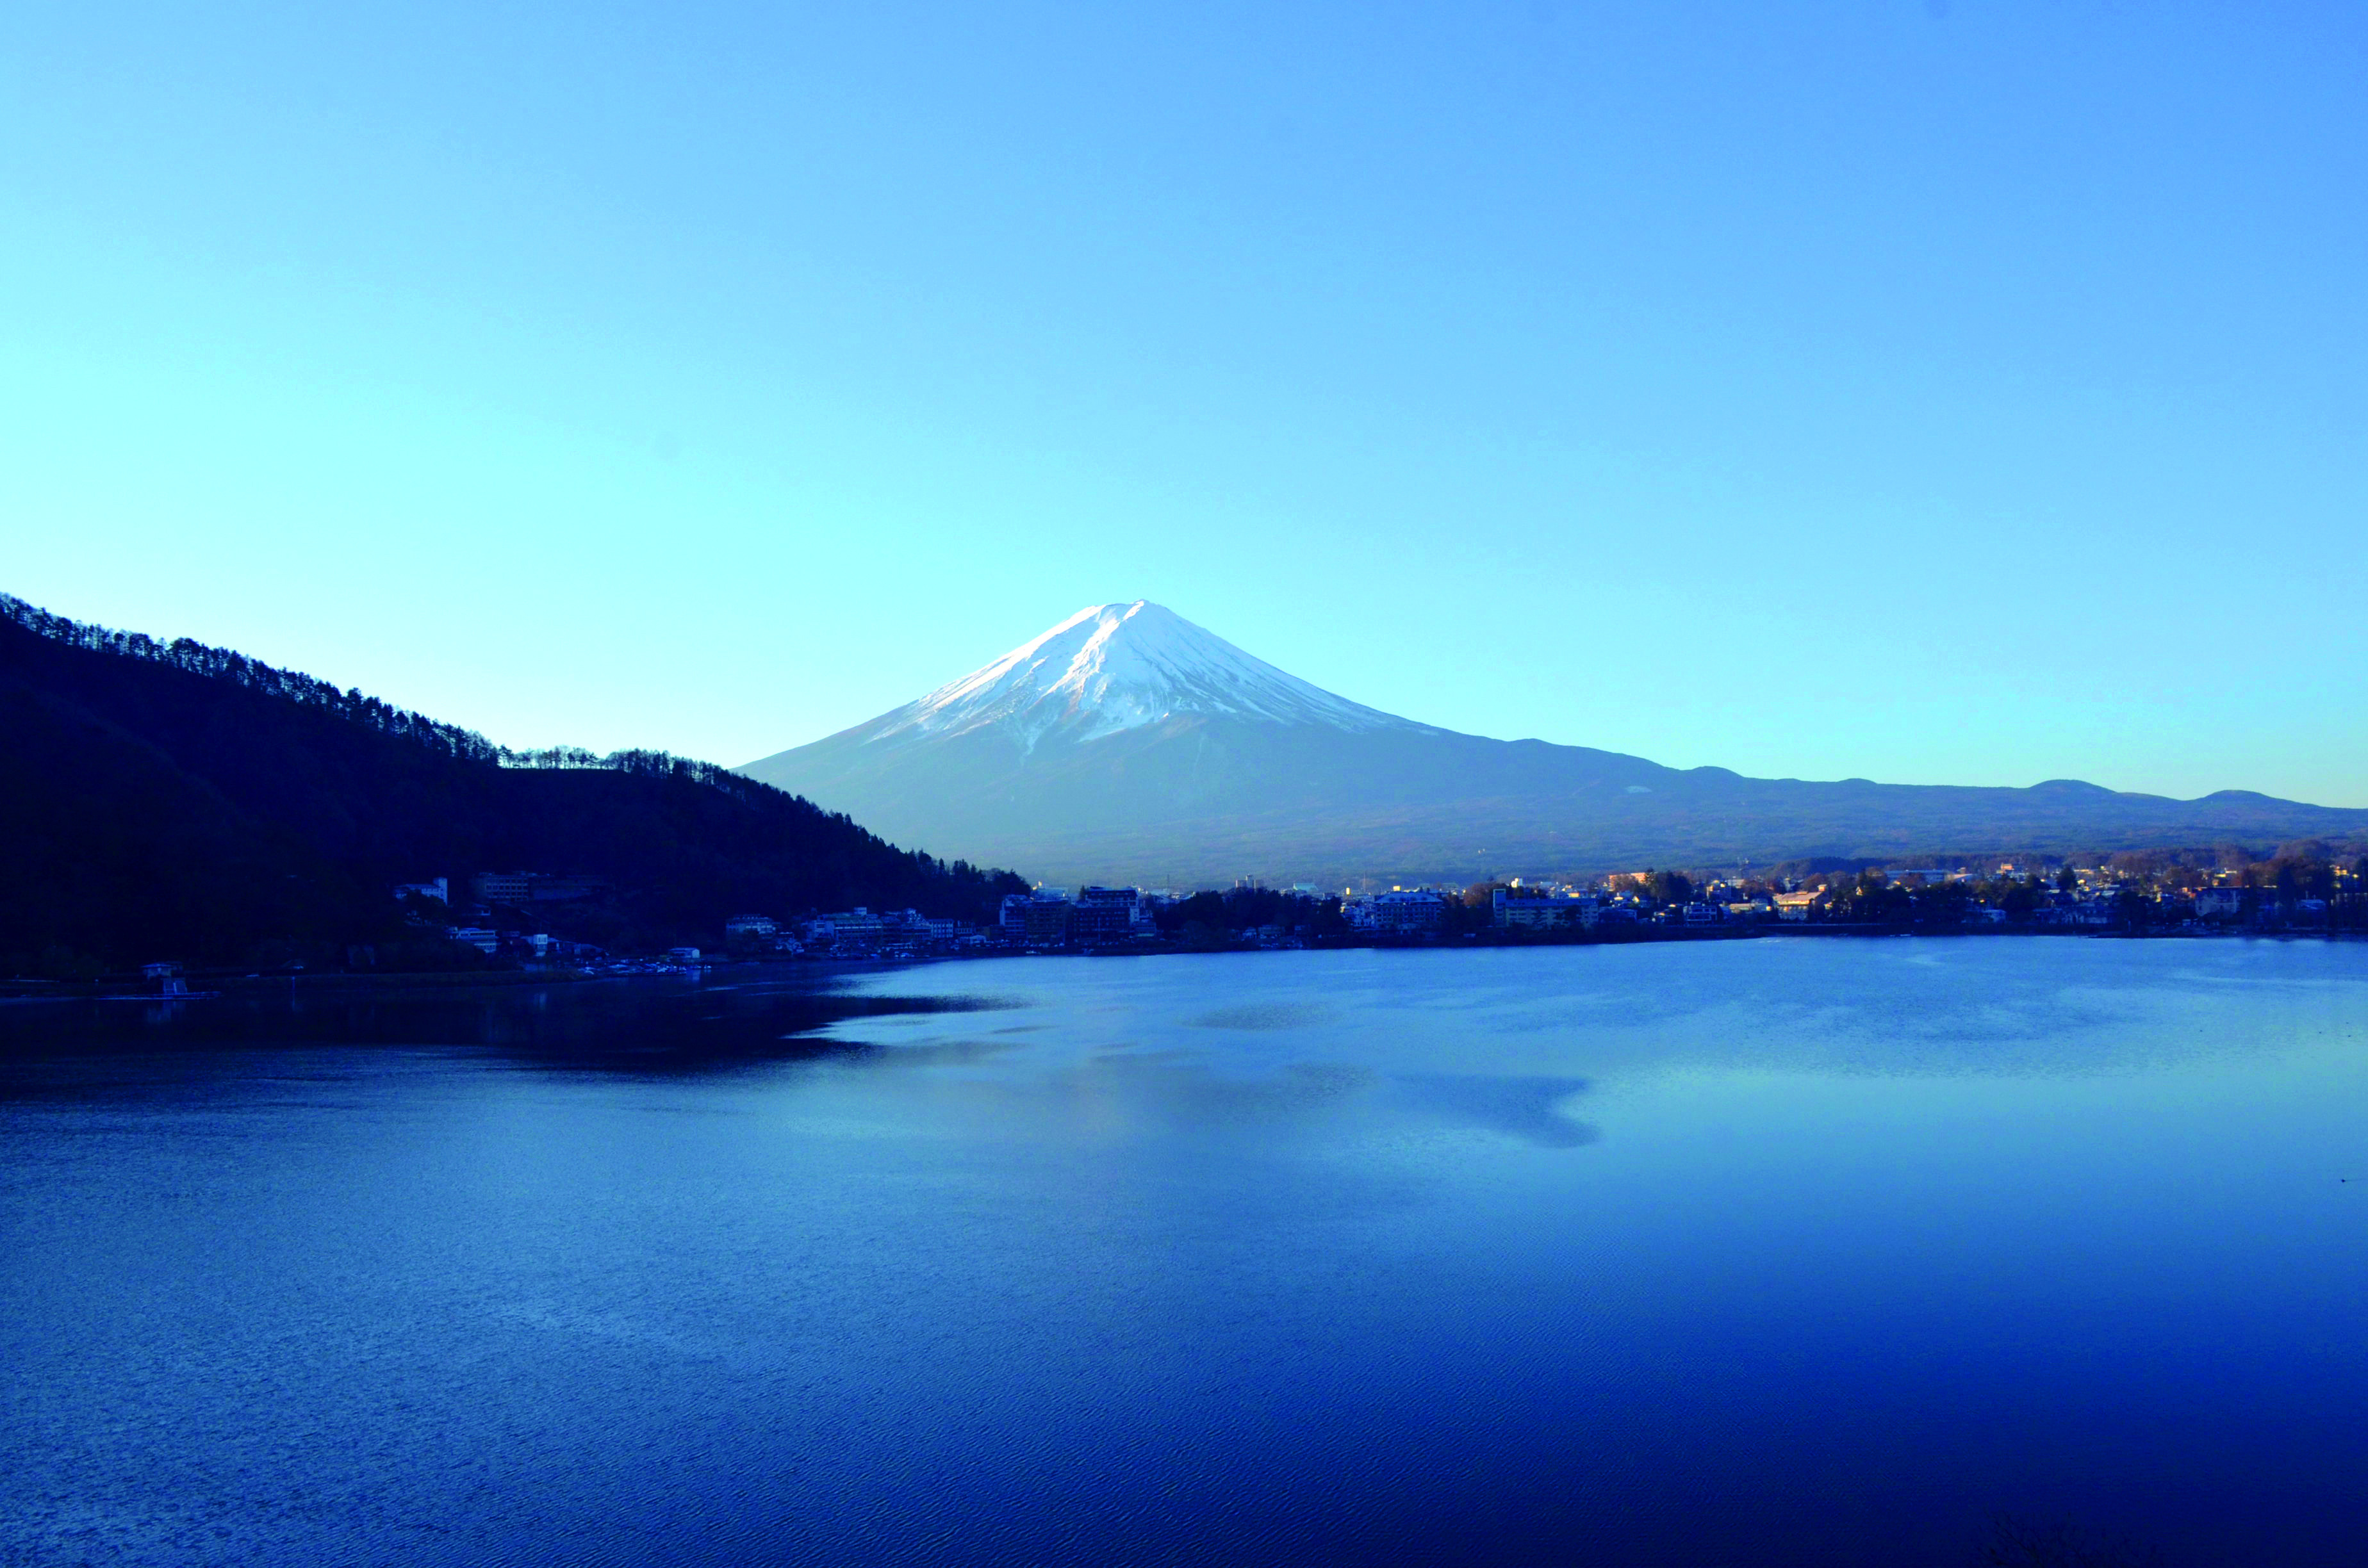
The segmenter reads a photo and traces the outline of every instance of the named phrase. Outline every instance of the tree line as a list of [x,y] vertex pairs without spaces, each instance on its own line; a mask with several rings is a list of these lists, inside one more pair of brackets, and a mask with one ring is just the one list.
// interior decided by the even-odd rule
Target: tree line
[[0,603],[0,813],[12,827],[10,854],[0,858],[0,974],[79,972],[162,960],[218,965],[465,962],[438,927],[422,927],[390,895],[393,884],[446,877],[460,903],[473,871],[532,869],[600,880],[600,896],[534,913],[538,929],[623,950],[714,941],[730,915],[873,904],[985,922],[1019,877],[888,845],[845,817],[712,764],[638,750],[556,766],[493,745],[473,733],[227,652],[87,626],[8,599]]

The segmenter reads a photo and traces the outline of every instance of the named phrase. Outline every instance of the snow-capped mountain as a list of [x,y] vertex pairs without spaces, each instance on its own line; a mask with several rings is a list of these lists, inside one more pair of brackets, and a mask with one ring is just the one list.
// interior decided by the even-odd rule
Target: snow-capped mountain
[[847,813],[891,839],[1062,882],[1107,879],[1186,886],[1250,874],[1324,884],[1588,872],[1652,864],[1702,867],[1811,855],[1884,856],[1998,850],[2039,852],[2259,841],[2368,832],[2368,812],[2304,805],[2232,790],[2185,802],[2059,779],[2023,790],[1752,779],[1716,767],[1682,770],[1591,748],[1474,737],[1396,717],[1311,686],[1159,606],[1141,600],[1088,607],[968,675],[862,725],[744,766],[742,771]]
[[1081,744],[1188,714],[1269,723],[1318,725],[1352,733],[1385,729],[1437,733],[1421,725],[1349,701],[1283,672],[1156,604],[1138,600],[1088,607],[987,665],[863,727],[871,742],[908,733],[951,737],[990,726],[1019,740],[1027,750],[1051,732]]

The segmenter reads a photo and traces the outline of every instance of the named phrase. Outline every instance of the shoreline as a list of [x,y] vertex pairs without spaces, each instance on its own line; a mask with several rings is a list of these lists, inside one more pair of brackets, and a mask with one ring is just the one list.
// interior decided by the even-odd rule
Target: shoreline
[[[824,977],[865,971],[1046,957],[1138,959],[1263,952],[1365,950],[1421,952],[1654,946],[1792,937],[1882,939],[1891,938],[2249,941],[2351,943],[2368,941],[2368,932],[2342,930],[2171,930],[1932,928],[1870,924],[1804,923],[1720,930],[1645,932],[1611,937],[1469,934],[1460,939],[1328,939],[1272,946],[1244,942],[1196,947],[1175,943],[854,957],[791,957],[700,963],[670,977],[704,979],[751,971]],[[0,1006],[73,1002],[142,1002],[164,1006],[242,996],[432,993],[591,983],[664,977],[664,972],[610,973],[574,969],[402,971],[327,971],[267,976],[200,970],[187,973],[193,993],[176,997],[98,981],[52,982],[19,976],[0,982]]]

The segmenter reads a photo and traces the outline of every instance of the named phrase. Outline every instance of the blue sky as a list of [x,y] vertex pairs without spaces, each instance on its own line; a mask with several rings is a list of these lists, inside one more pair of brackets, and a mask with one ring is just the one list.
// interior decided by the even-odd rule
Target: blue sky
[[2062,776],[2187,796],[2226,786],[2368,806],[2367,560],[2368,22],[2345,7],[2030,5],[1141,6],[12,6],[0,67],[0,588],[80,618],[233,645],[522,744],[650,744],[735,763],[850,725],[975,665],[1089,601],[1148,597],[1342,695],[1431,722],[1775,775],[2020,784]]

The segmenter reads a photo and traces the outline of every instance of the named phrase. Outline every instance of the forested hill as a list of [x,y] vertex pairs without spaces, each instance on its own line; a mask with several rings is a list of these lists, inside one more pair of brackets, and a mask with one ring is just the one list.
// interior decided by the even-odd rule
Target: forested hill
[[728,915],[867,904],[980,919],[1019,879],[901,849],[809,801],[712,766],[650,753],[520,756],[472,733],[226,651],[87,627],[0,595],[0,974],[70,957],[114,965],[168,959],[195,962],[339,961],[353,944],[402,943],[408,934],[389,889],[396,882],[523,869],[607,880],[613,893],[545,922],[554,931],[572,916],[583,938],[624,947],[714,938]]

